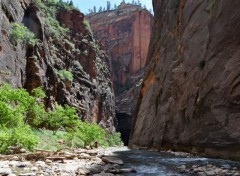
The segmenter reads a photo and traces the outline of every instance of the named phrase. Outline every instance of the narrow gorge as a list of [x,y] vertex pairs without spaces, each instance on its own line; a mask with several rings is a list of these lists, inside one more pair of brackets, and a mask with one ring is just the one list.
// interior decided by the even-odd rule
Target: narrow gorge
[[[88,9],[93,2],[72,0],[0,0],[0,176],[73,176],[82,175],[105,176],[121,175],[138,176],[146,175],[165,176],[240,176],[240,71],[239,67],[240,59],[240,0],[148,0],[142,2],[133,0],[106,1],[107,7],[102,7],[103,0],[95,0],[93,9]],[[153,6],[153,13],[151,5],[146,7],[150,1]],[[110,3],[116,3],[113,8]]]
[[141,7],[142,6],[122,2],[116,9],[97,13],[92,13],[86,16],[90,23],[93,31],[94,37],[99,40],[109,57],[112,75],[113,84],[115,95],[117,127],[117,131],[121,132],[123,143],[127,146],[132,126],[134,109],[135,109],[140,88],[141,80],[145,66],[150,39],[152,24],[152,14],[148,10]]

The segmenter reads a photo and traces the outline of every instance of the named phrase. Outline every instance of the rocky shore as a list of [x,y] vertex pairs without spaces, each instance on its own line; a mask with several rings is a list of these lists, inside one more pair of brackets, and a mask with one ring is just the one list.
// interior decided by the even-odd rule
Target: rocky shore
[[[201,176],[240,176],[240,163],[232,161],[198,157],[185,152],[177,152],[169,150],[168,151],[154,152],[143,150],[130,150],[125,147],[112,147],[108,148],[86,149],[73,149],[67,148],[57,151],[37,150],[34,152],[28,152],[19,154],[7,155],[0,155],[0,176],[78,176],[82,175],[99,176],[128,175],[128,173],[135,173],[138,175],[150,174],[165,175]],[[168,167],[166,171],[166,166]]]
[[240,176],[240,172],[239,168],[235,167],[231,167],[230,165],[227,165],[220,167],[210,164],[206,165],[202,165],[204,166],[197,165],[194,165],[189,167],[185,165],[182,165],[178,167],[178,168],[180,172],[181,173],[189,175],[204,176]]
[[53,151],[39,150],[35,152],[31,153],[25,153],[13,155],[0,155],[0,175],[3,176],[72,176],[83,175],[106,176],[117,175],[125,173],[134,172],[134,169],[128,168],[123,168],[123,161],[118,158],[113,156],[112,150],[102,149],[93,149],[95,150],[79,149],[75,150],[69,149],[54,152]]

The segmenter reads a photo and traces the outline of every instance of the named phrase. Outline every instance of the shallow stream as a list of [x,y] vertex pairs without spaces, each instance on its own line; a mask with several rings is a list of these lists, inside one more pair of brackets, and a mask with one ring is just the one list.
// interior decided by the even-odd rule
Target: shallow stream
[[124,161],[124,167],[128,167],[133,168],[138,172],[126,175],[133,176],[180,176],[197,175],[194,173],[185,173],[181,171],[178,167],[185,165],[186,169],[201,166],[212,165],[219,168],[223,169],[229,169],[233,168],[236,170],[240,170],[240,162],[220,159],[213,159],[201,157],[197,157],[188,155],[182,156],[178,156],[174,155],[179,153],[174,154],[166,152],[155,152],[140,150],[130,150],[125,148],[114,152],[116,156]]

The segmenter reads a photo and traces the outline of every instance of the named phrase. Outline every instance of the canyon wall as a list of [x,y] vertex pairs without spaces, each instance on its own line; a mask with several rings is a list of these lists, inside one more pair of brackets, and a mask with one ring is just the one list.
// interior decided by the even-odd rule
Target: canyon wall
[[[29,0],[14,0],[16,1],[0,0],[0,80],[11,84],[16,87],[24,87],[30,91],[34,88],[38,87],[42,87],[47,95],[45,103],[47,108],[51,108],[55,101],[62,105],[67,104],[76,107],[78,113],[81,118],[89,121],[100,123],[105,128],[111,131],[114,131],[114,119],[115,115],[114,98],[108,57],[93,37],[84,20],[84,14],[74,9],[66,9],[62,6],[56,6],[56,13],[50,17],[51,11],[39,1],[39,3],[33,3]],[[25,41],[15,42],[10,33],[14,22],[22,23],[31,31],[34,33],[38,40],[35,44],[30,44]],[[72,74],[72,79],[60,74],[61,73]],[[53,16],[56,15],[56,20]]]
[[150,38],[152,23],[152,16],[150,12],[144,9],[137,5],[121,3],[116,10],[111,10],[98,13],[92,13],[87,16],[92,28],[95,39],[96,38],[102,43],[109,56],[111,64],[114,88],[116,95],[118,95],[127,90],[133,86],[140,76],[136,76],[136,72],[137,73],[144,68],[147,55]]
[[239,67],[240,61],[240,1],[236,0],[229,1],[225,0],[220,1],[216,0],[201,0],[197,1],[189,0],[153,0],[154,10],[155,15],[146,68],[142,85],[137,105],[137,113],[135,117],[129,146],[132,148],[146,148],[159,150],[166,149],[182,150],[207,156],[240,159],[240,107],[239,103],[240,91],[240,71]]
[[112,73],[113,84],[116,97],[116,116],[118,121],[117,130],[121,132],[122,138],[124,143],[127,144],[128,142],[133,120],[132,114],[134,109],[139,91],[139,87],[138,85],[143,73],[147,56],[152,24],[152,14],[147,10],[138,5],[121,3],[116,9],[97,13],[92,13],[87,16],[92,28],[94,36],[99,40],[107,52],[109,56]]

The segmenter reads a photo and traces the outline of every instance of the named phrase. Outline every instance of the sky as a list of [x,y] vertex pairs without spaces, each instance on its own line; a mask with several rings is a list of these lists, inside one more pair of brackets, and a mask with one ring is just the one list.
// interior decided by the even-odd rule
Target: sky
[[[107,0],[79,0],[73,0],[74,5],[79,8],[81,12],[86,13],[88,13],[88,9],[93,9],[93,8],[95,5],[97,10],[98,10],[100,6],[105,7],[107,6]],[[152,0],[141,0],[139,1],[143,4],[141,5],[146,5],[147,9],[152,9]],[[114,4],[118,5],[123,1],[121,0],[108,0],[109,1],[111,2],[111,7],[115,6],[114,5]],[[133,1],[131,0],[125,0],[126,3],[130,3]],[[136,1],[138,0],[134,0]]]

